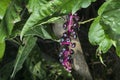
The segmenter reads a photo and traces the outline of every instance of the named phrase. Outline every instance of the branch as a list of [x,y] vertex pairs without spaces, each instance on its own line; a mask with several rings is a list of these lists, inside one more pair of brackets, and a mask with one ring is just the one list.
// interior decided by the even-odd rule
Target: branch
[[94,20],[96,18],[92,18],[85,21],[81,22],[79,22],[79,25],[84,24],[85,24]]

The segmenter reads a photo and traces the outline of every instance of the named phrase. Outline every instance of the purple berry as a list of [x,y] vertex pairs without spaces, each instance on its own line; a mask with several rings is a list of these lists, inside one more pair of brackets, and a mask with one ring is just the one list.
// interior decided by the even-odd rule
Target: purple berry
[[62,64],[63,60],[61,57],[59,60]]
[[72,64],[73,63],[73,59],[72,58],[68,61]]
[[72,48],[70,51],[71,54],[74,54],[74,50]]
[[70,42],[71,41],[70,38],[66,38],[66,42]]
[[63,29],[66,30],[67,28],[68,23],[67,22],[63,24]]
[[63,37],[68,37],[67,33],[65,33],[67,32],[63,33]]
[[78,23],[74,23],[72,27],[74,29],[78,28],[79,24],[78,26]]
[[77,23],[75,23],[74,22],[73,27],[76,27],[77,25]]
[[68,61],[71,63],[73,63],[73,60],[71,56],[68,56]]
[[66,51],[66,48],[64,48],[63,47],[62,52]]
[[77,16],[75,16],[74,19],[75,21],[79,21],[79,17]]
[[73,34],[73,38],[76,39],[77,37],[76,33],[74,36]]
[[71,32],[71,36],[76,35],[76,33],[77,32],[73,31]]
[[66,39],[62,38],[61,37],[60,42],[64,42],[65,40]]
[[74,30],[72,33],[73,35],[77,33],[75,32]]
[[76,14],[74,14],[74,19],[75,21],[79,21],[79,16]]
[[62,57],[63,56],[63,52],[60,52],[59,55],[59,57]]
[[71,46],[73,48],[75,48],[76,44],[77,43],[72,43]]

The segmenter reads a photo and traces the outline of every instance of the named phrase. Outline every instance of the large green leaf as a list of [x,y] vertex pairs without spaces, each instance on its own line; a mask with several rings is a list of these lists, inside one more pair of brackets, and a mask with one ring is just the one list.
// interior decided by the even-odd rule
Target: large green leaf
[[1,42],[3,43],[0,42],[0,61],[1,60],[4,54],[5,48],[5,42]]
[[[105,9],[101,17],[101,23],[106,31],[106,33],[107,33],[111,34],[109,36],[114,39],[115,37],[113,36],[118,35],[120,34],[120,18],[119,20],[120,14],[118,14],[120,11],[120,2],[115,0],[116,1],[113,1],[110,3],[108,5]],[[112,34],[114,35],[111,35]]]
[[8,6],[11,0],[0,0],[0,7],[1,5],[0,10],[0,19],[2,19]]
[[120,1],[118,0],[110,0],[112,1],[108,3],[108,4],[101,15],[101,19],[100,22],[104,29],[106,34],[113,40],[115,44],[114,45],[116,48],[116,50],[119,56],[120,56],[120,17],[119,19],[120,15],[119,13],[120,11]]
[[[43,4],[45,5],[41,7],[40,5],[40,7],[38,6],[39,7],[33,6],[37,8],[36,9],[31,15],[24,26],[21,33],[21,37],[32,27],[39,23],[39,24],[45,21],[42,19],[48,18],[45,20],[48,20],[51,16],[52,18],[52,15],[56,12],[60,10],[61,7],[62,9],[63,4],[62,6],[63,2],[62,0],[60,1],[61,0],[57,1],[59,0],[53,0],[55,1],[51,1],[46,4]],[[67,0],[66,0],[65,3],[69,1]],[[36,5],[38,4],[37,2]]]
[[112,46],[112,42],[111,39],[109,39],[105,33],[103,28],[102,27],[99,22],[100,18],[101,17],[97,17],[92,24],[89,31],[89,41],[94,45],[99,45],[98,49],[104,53],[108,51],[108,49]]
[[111,1],[112,0],[107,0],[109,1],[104,2],[100,8],[99,7],[98,14],[99,16],[102,15],[102,14],[107,6]]
[[54,34],[52,28],[49,26],[42,25],[34,27],[27,32],[25,36],[34,35],[38,36],[44,39],[49,39],[56,40],[57,39]]
[[89,6],[91,3],[92,2],[97,1],[95,0],[79,0],[76,4],[76,6],[75,4],[72,10],[73,15],[75,12],[81,8],[85,8]]
[[17,72],[21,69],[24,62],[33,48],[34,48],[37,38],[33,37],[34,36],[30,36],[26,38],[25,39],[25,45],[24,46],[20,46],[19,51],[14,64],[14,68],[13,72],[11,76],[11,78],[13,78]]
[[6,11],[5,16],[4,15],[2,22],[1,20],[0,29],[0,42],[3,42],[5,38],[6,37],[10,35],[12,31],[13,27],[16,22],[20,21],[20,15],[19,15],[22,9],[21,6],[21,4],[23,0],[13,0],[10,4]]
[[[79,4],[83,5],[87,5],[85,4],[88,2],[79,0],[74,1],[76,0],[56,0],[50,1],[46,3],[45,0],[43,3],[43,0],[36,0],[35,4],[33,6],[32,4],[32,0],[30,2],[30,4],[28,4],[28,9],[29,11],[33,10],[33,11],[26,23],[23,28],[21,32],[21,38],[23,37],[30,28],[36,26],[34,25],[40,24],[55,16],[59,16],[63,14],[67,14],[71,12],[72,12],[73,9],[76,4],[79,3],[78,6]],[[74,10],[75,13],[78,9],[78,7],[80,8],[82,7],[77,6]],[[89,4],[90,3],[86,4],[89,5]],[[44,7],[43,5],[44,3]]]
[[35,11],[40,7],[44,6],[47,2],[47,0],[29,0],[27,7],[29,12],[34,12]]

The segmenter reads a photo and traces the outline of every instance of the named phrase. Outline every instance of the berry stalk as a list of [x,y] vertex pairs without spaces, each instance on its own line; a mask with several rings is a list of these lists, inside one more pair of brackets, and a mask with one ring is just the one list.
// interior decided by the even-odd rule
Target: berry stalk
[[64,32],[62,37],[61,38],[60,44],[62,48],[59,55],[61,64],[63,65],[65,69],[69,72],[71,72],[72,68],[72,61],[73,63],[72,59],[72,55],[74,52],[75,51],[71,48],[75,48],[76,44],[77,43],[72,43],[72,39],[76,39],[77,37],[76,29],[78,28],[78,16],[75,14],[72,14],[68,15],[68,20],[63,24],[63,28],[67,31]]

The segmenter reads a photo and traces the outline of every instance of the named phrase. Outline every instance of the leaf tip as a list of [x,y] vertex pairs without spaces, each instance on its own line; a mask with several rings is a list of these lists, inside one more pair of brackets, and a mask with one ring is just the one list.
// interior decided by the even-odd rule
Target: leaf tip
[[20,38],[21,42],[23,39],[23,34],[21,33]]

